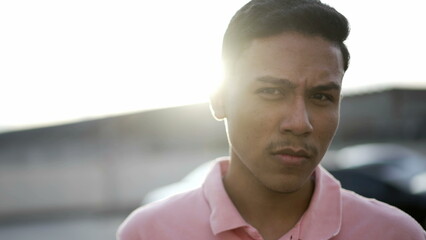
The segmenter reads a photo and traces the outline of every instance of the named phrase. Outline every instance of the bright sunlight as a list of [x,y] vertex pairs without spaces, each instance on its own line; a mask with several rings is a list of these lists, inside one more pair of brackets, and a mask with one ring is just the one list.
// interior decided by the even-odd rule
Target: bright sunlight
[[[0,80],[3,92],[0,96],[0,131],[47,125],[156,108],[175,106],[208,101],[209,94],[221,77],[220,50],[222,35],[231,16],[246,0],[227,0],[205,1],[199,0],[169,1],[138,1],[134,0],[116,1],[85,0],[65,1],[44,0],[38,1],[17,0],[0,2]],[[348,44],[352,54],[352,62],[344,83],[344,89],[349,90],[367,86],[404,85],[424,86],[426,81],[422,72],[421,61],[416,61],[414,56],[425,56],[425,36],[415,32],[426,20],[420,9],[407,2],[402,6],[392,1],[382,1],[368,2],[367,8],[364,1],[327,1],[347,16],[351,22],[352,31]],[[408,12],[401,18],[401,12]],[[395,15],[399,15],[399,20],[395,20]]]

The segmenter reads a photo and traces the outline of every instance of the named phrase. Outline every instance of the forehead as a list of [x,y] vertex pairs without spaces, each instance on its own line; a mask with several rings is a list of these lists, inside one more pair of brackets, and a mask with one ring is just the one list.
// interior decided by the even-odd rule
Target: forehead
[[292,79],[298,78],[315,79],[335,79],[341,81],[344,74],[343,65],[343,58],[339,47],[335,44],[318,36],[312,36],[295,33],[285,33],[275,36],[253,40],[247,49],[245,49],[234,65],[234,73],[238,78],[245,79],[252,79],[259,78],[263,76],[272,76],[277,78]]

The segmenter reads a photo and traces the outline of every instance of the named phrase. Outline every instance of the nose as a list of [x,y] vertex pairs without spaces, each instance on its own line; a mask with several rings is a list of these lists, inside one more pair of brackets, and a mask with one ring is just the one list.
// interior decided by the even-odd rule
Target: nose
[[306,136],[313,132],[313,127],[310,119],[310,115],[306,105],[305,101],[300,99],[295,101],[294,103],[286,106],[280,126],[280,132],[283,134],[291,134],[297,136]]

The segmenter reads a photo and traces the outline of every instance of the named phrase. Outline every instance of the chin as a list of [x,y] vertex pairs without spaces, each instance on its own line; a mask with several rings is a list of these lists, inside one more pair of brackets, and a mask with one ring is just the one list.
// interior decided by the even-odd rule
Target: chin
[[312,178],[308,177],[307,179],[303,179],[299,176],[287,176],[285,177],[277,180],[273,180],[268,183],[264,183],[263,185],[268,189],[273,192],[283,194],[289,194],[298,192],[306,186],[308,186],[309,180]]

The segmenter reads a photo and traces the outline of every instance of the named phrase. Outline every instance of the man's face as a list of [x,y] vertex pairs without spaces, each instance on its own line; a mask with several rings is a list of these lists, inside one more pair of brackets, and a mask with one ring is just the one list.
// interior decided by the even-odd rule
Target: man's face
[[294,33],[284,33],[276,36],[253,40],[250,46],[244,51],[235,64],[233,73],[221,95],[220,104],[212,105],[217,117],[226,119],[228,135],[231,147],[231,167],[227,174],[229,178],[235,180],[254,180],[273,192],[296,192],[305,186],[313,171],[324,155],[335,133],[339,119],[340,91],[342,80],[344,74],[342,57],[339,48],[334,44],[320,37],[310,36]]

